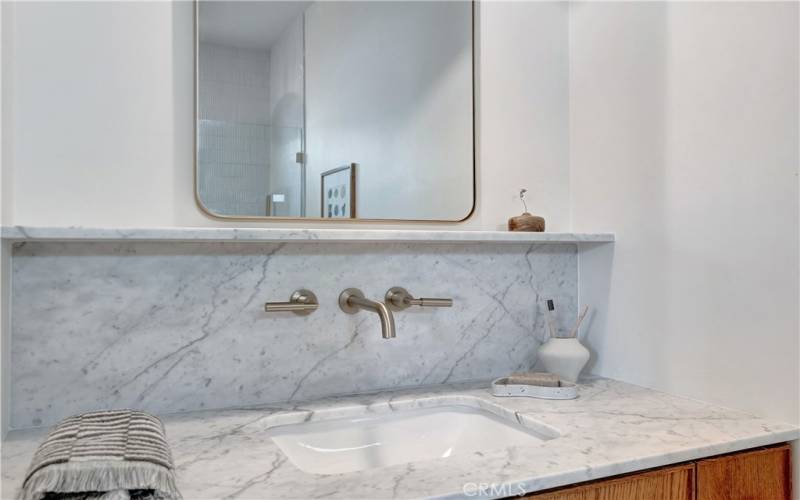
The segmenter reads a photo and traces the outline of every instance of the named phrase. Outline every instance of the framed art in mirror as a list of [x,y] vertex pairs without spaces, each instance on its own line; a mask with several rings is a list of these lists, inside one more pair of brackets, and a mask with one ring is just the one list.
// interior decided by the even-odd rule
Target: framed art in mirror
[[352,219],[356,218],[356,178],[357,164],[353,163],[350,165],[340,167],[321,173],[321,195],[322,199],[321,206],[321,218],[332,219],[330,218]]

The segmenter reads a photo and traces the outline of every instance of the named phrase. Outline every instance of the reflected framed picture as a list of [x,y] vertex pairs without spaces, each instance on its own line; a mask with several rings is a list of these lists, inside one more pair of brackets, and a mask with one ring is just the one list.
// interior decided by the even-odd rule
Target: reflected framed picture
[[356,177],[357,163],[352,163],[349,165],[340,167],[326,171],[321,174],[321,218],[356,218]]

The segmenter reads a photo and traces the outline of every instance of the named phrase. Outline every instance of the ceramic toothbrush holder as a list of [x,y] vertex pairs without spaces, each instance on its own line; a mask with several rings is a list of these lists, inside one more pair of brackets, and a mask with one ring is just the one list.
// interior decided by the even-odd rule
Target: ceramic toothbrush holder
[[538,357],[541,361],[546,371],[558,375],[561,380],[576,383],[580,373],[590,358],[590,353],[587,348],[583,346],[577,338],[551,338],[538,348]]

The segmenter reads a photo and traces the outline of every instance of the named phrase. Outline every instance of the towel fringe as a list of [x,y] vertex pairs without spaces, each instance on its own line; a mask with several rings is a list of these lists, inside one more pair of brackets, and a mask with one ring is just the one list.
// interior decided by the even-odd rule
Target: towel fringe
[[76,493],[81,492],[107,492],[115,490],[153,490],[155,500],[181,500],[182,497],[176,486],[173,473],[162,466],[142,461],[121,461],[117,462],[99,461],[86,461],[82,462],[70,462],[50,465],[37,471],[26,480],[18,496],[18,500],[42,500],[48,492]]

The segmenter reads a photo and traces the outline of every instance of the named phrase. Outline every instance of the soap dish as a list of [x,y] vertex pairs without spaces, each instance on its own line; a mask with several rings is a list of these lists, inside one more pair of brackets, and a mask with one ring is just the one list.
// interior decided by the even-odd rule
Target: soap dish
[[577,397],[577,385],[572,383],[561,381],[559,386],[545,386],[522,384],[508,384],[508,377],[503,377],[497,379],[492,382],[492,395],[499,397],[531,397],[545,399],[562,400],[573,399]]

